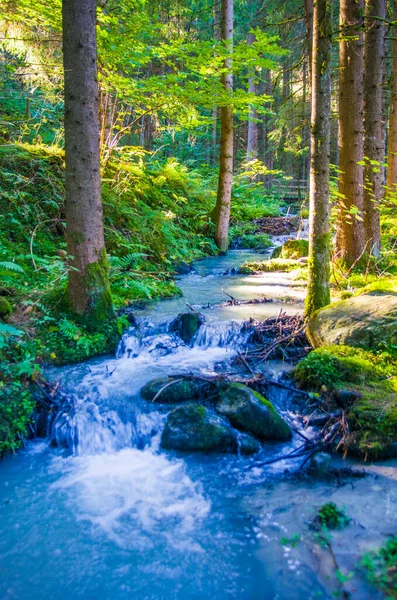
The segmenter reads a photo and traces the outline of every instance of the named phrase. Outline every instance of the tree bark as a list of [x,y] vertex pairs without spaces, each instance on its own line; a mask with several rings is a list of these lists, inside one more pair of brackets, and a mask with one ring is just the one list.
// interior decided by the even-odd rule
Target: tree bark
[[[257,157],[258,147],[258,139],[257,116],[257,111],[250,105],[249,112],[247,132],[247,161],[251,160]],[[251,73],[248,82],[248,89],[249,93],[254,94],[256,93],[256,87],[254,75],[255,74]],[[251,45],[255,40],[255,36],[250,33],[248,39],[248,44]]]
[[312,62],[313,40],[313,10],[314,12],[313,0],[304,0],[305,19],[306,29],[306,35],[308,58],[308,70],[309,88],[311,88],[312,74]]
[[364,182],[364,218],[365,238],[368,250],[376,256],[380,251],[380,204],[382,200],[384,191],[384,175],[385,147],[384,109],[385,99],[384,91],[386,48],[385,40],[386,32],[386,0],[365,0],[365,30],[364,53],[365,58],[364,79],[364,153],[365,159]]
[[86,318],[86,324],[95,326],[110,318],[113,314],[108,275],[108,265],[105,248],[101,196],[99,100],[97,73],[96,26],[96,0],[62,0],[63,33],[65,152],[66,171],[65,176],[65,191],[66,233],[68,254],[72,256],[68,279],[68,300],[72,311]]
[[[217,139],[217,126],[218,112],[218,108],[214,108],[212,112],[212,161],[214,165],[216,161]],[[214,28],[214,36],[215,40],[220,40],[220,23],[219,4],[219,0],[214,0],[213,8]]]
[[330,236],[329,213],[329,177],[330,155],[331,113],[332,57],[332,0],[317,0],[314,4],[313,23],[312,82],[311,97],[311,149],[310,172],[309,275],[306,303],[306,313],[309,317],[315,311],[330,303]]
[[[233,132],[233,107],[231,102],[222,106],[220,111],[221,129],[219,172],[217,200],[214,212],[215,228],[215,242],[222,253],[227,252],[228,246],[228,233],[230,218],[231,199],[233,170],[234,139]],[[233,44],[233,0],[222,0],[221,13],[221,38],[228,50],[229,55],[225,61],[225,72],[222,76],[222,81],[224,88],[227,93],[231,93],[233,89],[232,58]]]
[[363,71],[364,65],[362,28],[363,24],[364,0],[340,0],[340,38],[339,95],[339,168],[340,172],[339,181],[339,197],[337,231],[336,237],[338,257],[347,264],[351,264],[360,258],[365,249],[363,218],[363,185],[364,181],[363,166],[358,163],[363,161],[364,151],[363,120]]
[[[392,27],[392,61],[390,83],[390,109],[389,116],[388,139],[387,172],[386,185],[386,192],[388,197],[397,193],[397,26]],[[393,1],[393,21],[397,23],[397,0]]]

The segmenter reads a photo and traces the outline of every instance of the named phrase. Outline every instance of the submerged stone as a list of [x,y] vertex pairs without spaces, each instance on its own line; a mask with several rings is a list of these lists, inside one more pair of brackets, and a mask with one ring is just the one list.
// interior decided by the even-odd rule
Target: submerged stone
[[376,347],[379,343],[392,345],[397,344],[397,294],[366,293],[359,296],[337,302],[315,312],[308,323],[307,334],[314,348],[326,345],[348,345],[369,348]]
[[182,313],[177,316],[172,322],[170,326],[170,331],[175,332],[186,344],[190,343],[200,327],[205,321],[204,317],[199,313],[193,312],[188,313]]
[[331,466],[331,455],[325,452],[318,452],[310,459],[309,466],[308,470],[310,474],[316,475],[320,475],[327,474]]
[[224,390],[221,394],[219,399],[216,403],[216,410],[222,415],[227,417],[234,426],[244,431],[251,433],[256,437],[263,440],[277,440],[284,441],[291,438],[291,430],[287,424],[274,409],[273,405],[260,394],[242,384],[237,383],[233,383]]
[[168,377],[153,380],[148,383],[142,388],[140,393],[143,399],[153,402],[168,404],[175,404],[188,401],[197,400],[204,396],[207,388],[206,384],[197,380],[185,378]]
[[161,438],[161,446],[165,449],[170,449],[186,451],[204,451],[237,452],[238,447],[237,438],[234,431],[226,421],[204,406],[193,404],[188,404],[176,408],[169,414]]
[[239,432],[237,432],[237,436],[238,450],[241,455],[247,456],[252,455],[257,453],[261,450],[261,446],[259,442],[252,435]]

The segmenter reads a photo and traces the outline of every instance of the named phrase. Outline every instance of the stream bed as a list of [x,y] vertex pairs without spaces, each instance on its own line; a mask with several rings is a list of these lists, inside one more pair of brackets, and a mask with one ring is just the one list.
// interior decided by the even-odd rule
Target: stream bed
[[[74,598],[89,600],[308,600],[347,597],[361,600],[383,598],[367,581],[357,565],[363,553],[382,544],[388,535],[396,533],[397,511],[397,460],[370,465],[334,458],[335,463],[367,469],[368,477],[345,481],[345,485],[295,474],[299,461],[283,460],[264,467],[255,463],[287,454],[300,443],[296,436],[288,443],[265,443],[259,457],[165,452],[158,447],[166,413],[140,399],[139,390],[151,379],[177,373],[210,374],[236,370],[231,361],[246,341],[239,323],[251,317],[261,319],[284,310],[292,315],[303,310],[304,287],[295,274],[225,275],[248,259],[264,259],[248,251],[235,250],[224,256],[199,261],[192,273],[179,277],[183,296],[137,312],[140,327],[125,334],[115,357],[101,357],[82,364],[52,370],[49,374],[74,399],[70,410],[58,416],[50,434],[59,446],[50,445],[50,439],[37,439],[15,455],[0,462],[0,600],[63,600]],[[346,529],[332,533],[329,540],[331,553],[309,526],[320,506],[331,501],[344,508],[352,520]],[[186,302],[201,309],[206,318],[191,348],[186,346],[167,330],[170,319],[186,309]],[[269,398],[288,421],[299,425],[297,411],[286,390],[280,390]],[[261,304],[225,306],[226,293],[238,299],[268,298],[276,301]],[[266,366],[274,378],[285,368],[275,361]]]

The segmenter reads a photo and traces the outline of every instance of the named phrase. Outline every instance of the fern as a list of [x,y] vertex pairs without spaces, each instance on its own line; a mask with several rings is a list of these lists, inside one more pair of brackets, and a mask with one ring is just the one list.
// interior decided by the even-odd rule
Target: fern
[[127,270],[133,266],[135,266],[139,258],[145,257],[148,255],[144,253],[133,252],[128,254],[124,256],[114,256],[110,257],[110,263],[113,269],[120,271],[123,270]]
[[8,271],[19,273],[25,273],[24,268],[20,265],[16,263],[9,261],[0,261],[0,268],[5,270]]
[[73,323],[65,318],[59,322],[59,331],[66,339],[75,341],[79,339],[81,332],[79,328]]

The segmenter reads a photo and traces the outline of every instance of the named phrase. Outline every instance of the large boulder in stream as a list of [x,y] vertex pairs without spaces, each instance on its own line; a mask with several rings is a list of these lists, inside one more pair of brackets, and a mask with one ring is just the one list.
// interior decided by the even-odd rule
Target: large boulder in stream
[[199,313],[195,312],[188,313],[182,313],[177,316],[171,323],[170,327],[170,331],[175,332],[186,344],[190,344],[193,338],[196,334],[200,327],[205,321],[204,316]]
[[209,408],[195,404],[187,404],[175,408],[168,416],[161,438],[161,446],[165,449],[170,449],[184,451],[213,451],[229,453],[239,453],[243,455],[251,455],[256,453],[262,448],[257,440],[250,435],[235,430],[226,419],[222,418]]
[[327,345],[347,345],[367,348],[376,347],[380,342],[392,345],[397,344],[397,293],[365,293],[364,294],[334,303],[317,311],[309,321],[307,330],[307,334],[311,343],[315,347]]
[[172,377],[165,377],[150,381],[142,388],[140,393],[143,399],[152,402],[167,404],[176,404],[189,401],[198,400],[206,396],[208,389],[206,382],[195,379]]
[[237,438],[234,431],[226,421],[204,406],[195,404],[188,404],[176,408],[169,414],[161,438],[161,446],[165,449],[170,449],[188,451],[206,451],[237,452],[238,448]]
[[228,418],[233,425],[239,429],[250,433],[262,440],[277,440],[284,441],[291,438],[291,431],[288,425],[276,411],[271,403],[260,394],[242,384],[236,383],[232,383],[221,393],[216,405],[216,410],[222,415]]

